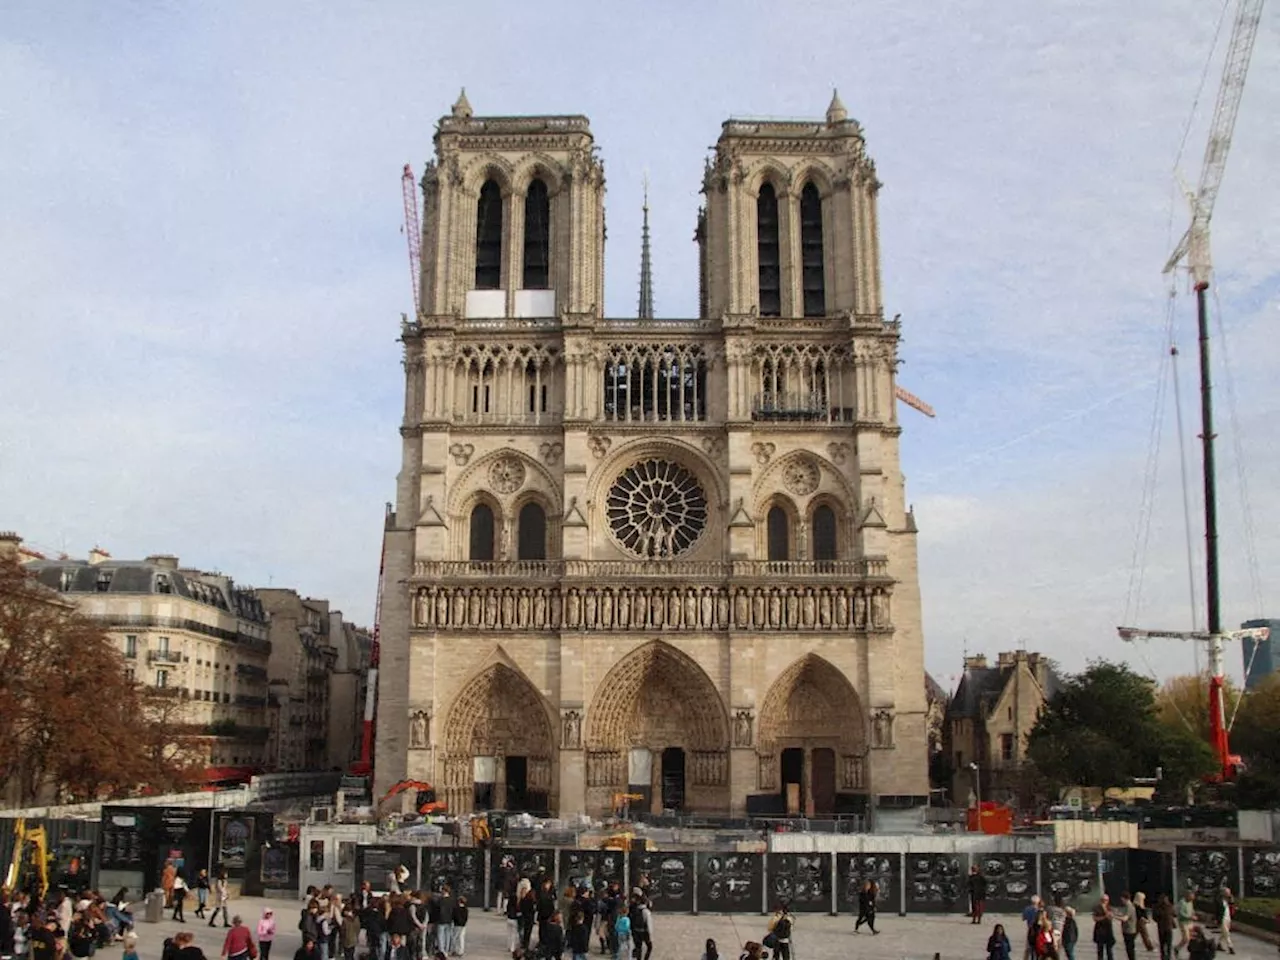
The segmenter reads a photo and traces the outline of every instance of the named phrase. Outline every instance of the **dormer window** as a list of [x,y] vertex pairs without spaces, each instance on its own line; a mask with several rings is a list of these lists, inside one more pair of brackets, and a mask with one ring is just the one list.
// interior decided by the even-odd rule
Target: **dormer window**
[[172,593],[172,585],[167,574],[157,574],[155,582],[157,592],[163,594],[168,594]]
[[97,592],[106,592],[109,590],[112,578],[112,571],[99,571],[96,582],[96,586]]
[[59,586],[60,590],[64,592],[70,591],[74,580],[74,573],[70,570],[63,570],[60,575]]

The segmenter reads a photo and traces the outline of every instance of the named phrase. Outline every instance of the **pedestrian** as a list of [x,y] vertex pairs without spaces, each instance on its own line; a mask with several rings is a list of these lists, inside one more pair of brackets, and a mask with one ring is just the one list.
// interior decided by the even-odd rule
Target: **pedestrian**
[[349,903],[343,909],[340,938],[343,960],[355,960],[356,953],[359,943],[359,938],[361,927],[359,917],[353,904]]
[[1189,931],[1188,952],[1189,960],[1213,960],[1217,948],[1213,942],[1207,937],[1202,927],[1198,924],[1193,924]]
[[257,951],[248,928],[243,925],[241,917],[237,915],[232,918],[228,931],[225,936],[221,954],[222,960],[256,960]]
[[276,931],[276,924],[273,909],[269,907],[264,907],[256,929],[261,960],[269,960],[270,954]]
[[1011,960],[1011,945],[1002,923],[996,923],[987,942],[987,960]]
[[172,960],[205,960],[205,956],[202,950],[194,944],[194,935],[188,931],[180,931],[172,940],[173,947]]
[[1027,906],[1023,910],[1021,916],[1025,926],[1024,947],[1023,960],[1032,960],[1035,956],[1035,942],[1042,905],[1042,898],[1038,895],[1032,895]]
[[537,910],[537,901],[531,885],[525,889],[522,897],[519,902],[520,926],[520,947],[525,952],[529,951],[533,928],[536,922]]
[[304,935],[302,943],[295,952],[294,960],[319,960],[320,954],[315,939],[309,935]]
[[1042,912],[1039,917],[1036,927],[1034,949],[1036,957],[1040,960],[1056,960],[1057,952],[1052,923],[1047,914]]
[[634,946],[634,960],[649,960],[653,951],[651,924],[651,914],[646,897],[640,888],[634,888],[629,913],[631,924],[632,939]]
[[552,914],[542,929],[539,936],[539,949],[543,960],[562,960],[565,943],[562,914],[558,910]]
[[1062,896],[1054,896],[1053,902],[1046,912],[1051,924],[1055,950],[1061,950],[1062,934],[1065,925],[1066,910]]
[[139,960],[137,949],[137,934],[131,931],[123,937],[122,960]]
[[173,910],[172,919],[180,923],[185,923],[184,910],[185,901],[187,896],[187,884],[179,871],[173,876],[171,893]]
[[[794,918],[789,909],[787,900],[781,900],[770,921],[767,934],[763,945],[768,946],[780,960],[790,960],[791,954],[791,937]],[[637,956],[636,960],[642,960]]]
[[439,911],[436,930],[437,934],[437,943],[436,950],[448,956],[454,952],[454,944],[455,912],[457,904],[450,884],[443,884],[438,901]]
[[521,944],[521,926],[520,902],[514,893],[505,897],[504,910],[506,919],[508,939],[508,953],[512,955]]
[[971,924],[981,924],[984,913],[988,887],[988,882],[976,863],[971,866],[967,883],[970,907]]
[[620,960],[631,956],[632,950],[631,923],[627,906],[623,904],[618,907],[618,915],[614,923],[615,943],[613,949],[613,960]]
[[1137,910],[1128,891],[1121,893],[1119,906],[1113,913],[1116,919],[1120,921],[1122,939],[1127,960],[1136,960],[1136,942],[1138,930]]
[[454,927],[454,956],[460,958],[465,957],[466,932],[469,919],[469,909],[466,897],[459,896],[457,900],[454,915],[455,922]]
[[866,922],[873,935],[878,933],[875,926],[876,911],[878,895],[877,885],[869,880],[864,882],[863,886],[859,893],[858,901],[859,911],[855,926],[855,933],[859,932],[861,925]]
[[1197,917],[1195,906],[1195,890],[1188,889],[1178,903],[1176,915],[1180,938],[1173,951],[1175,959],[1182,949],[1189,948],[1191,928],[1195,924]]
[[1092,938],[1096,948],[1097,960],[1114,960],[1114,953],[1115,937],[1112,917],[1104,902],[1099,902],[1093,913],[1093,929]]
[[1230,955],[1235,953],[1231,935],[1231,925],[1236,909],[1236,903],[1229,887],[1223,886],[1219,894],[1216,909],[1216,918],[1220,928],[1219,947],[1225,947]]
[[177,870],[172,859],[166,859],[162,870],[161,881],[161,885],[165,898],[165,907],[172,907],[172,896],[175,878],[177,874]]
[[397,933],[392,933],[389,940],[385,960],[411,960],[408,949],[401,934]]
[[1153,918],[1156,928],[1160,954],[1160,960],[1172,960],[1173,950],[1173,933],[1177,926],[1177,919],[1173,905],[1167,894],[1161,893],[1157,898],[1153,911]]
[[717,945],[714,939],[708,938],[705,943],[704,952],[700,960],[720,960]]
[[590,951],[592,930],[586,914],[581,904],[576,904],[570,913],[569,926],[566,932],[567,947],[573,960],[587,960]]
[[760,960],[765,953],[761,944],[753,941],[749,941],[743,944],[743,950],[740,956],[739,960]]
[[228,920],[229,887],[225,868],[221,868],[218,873],[214,886],[215,907],[210,917],[208,926],[212,927],[216,925],[217,916],[221,911],[224,927],[230,927]]
[[1133,901],[1137,917],[1137,931],[1146,951],[1154,951],[1154,946],[1150,937],[1148,926],[1148,922],[1151,918],[1151,912],[1147,905],[1145,892],[1139,891],[1134,894]]
[[1063,909],[1065,914],[1061,938],[1063,951],[1067,960],[1075,960],[1075,951],[1079,936],[1079,931],[1075,908],[1068,906]]
[[205,917],[206,906],[209,895],[210,884],[207,870],[201,868],[197,874],[195,882],[195,887],[197,899],[197,909],[195,912],[195,916],[202,919]]

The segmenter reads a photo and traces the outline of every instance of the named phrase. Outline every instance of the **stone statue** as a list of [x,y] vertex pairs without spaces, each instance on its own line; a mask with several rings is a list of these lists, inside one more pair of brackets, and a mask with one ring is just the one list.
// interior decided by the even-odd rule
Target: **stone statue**
[[749,625],[750,619],[750,599],[745,588],[739,588],[735,594],[735,625],[739,627],[745,627]]
[[857,629],[866,627],[867,611],[867,604],[865,595],[860,591],[854,595],[854,625]]
[[887,748],[893,746],[892,735],[892,714],[887,710],[879,710],[873,718],[873,741],[876,746],[882,748]]
[[668,592],[668,608],[667,623],[673,628],[679,628],[681,624],[681,600],[678,589],[670,589]]
[[468,608],[466,622],[468,626],[480,626],[482,622],[482,599],[481,592],[477,589],[473,588],[469,593],[467,601]]
[[629,588],[624,587],[620,592],[617,605],[617,620],[619,628],[624,629],[629,628],[632,608],[632,600]]
[[637,628],[643,628],[646,623],[646,615],[648,605],[644,591],[640,590],[635,593],[633,597],[633,614],[632,618],[633,626]]
[[729,597],[726,589],[721,588],[716,591],[715,602],[715,626],[722,628],[729,627]]
[[849,599],[846,591],[842,589],[837,592],[835,599],[835,618],[837,626],[842,627],[848,626],[850,621]]
[[871,621],[873,626],[878,627],[884,627],[888,625],[887,606],[887,597],[883,591],[877,590],[872,594],[871,603]]
[[788,588],[786,592],[786,605],[785,610],[786,622],[786,626],[790,628],[795,628],[799,622],[799,596],[797,591],[793,588]]
[[762,588],[756,588],[752,600],[752,625],[758,627],[763,627],[766,623],[766,599]]
[[596,628],[598,621],[598,601],[597,592],[593,589],[588,589],[585,593],[585,604],[584,602],[585,613],[584,626],[589,629]]
[[416,624],[422,626],[428,625],[428,600],[426,590],[420,590],[415,597],[414,614],[414,619]]
[[449,605],[447,592],[442,589],[437,593],[436,600],[436,622],[437,626],[446,626],[449,622]]
[[486,590],[485,597],[485,602],[484,625],[489,628],[495,627],[498,621],[499,611],[498,599],[494,590]]
[[698,603],[695,589],[691,587],[686,589],[684,601],[684,617],[683,622],[686,629],[696,629],[699,624]]
[[748,710],[739,710],[735,716],[734,741],[736,747],[750,747],[752,743],[752,713]]
[[819,596],[818,613],[818,620],[821,627],[829,627],[832,622],[832,609],[830,593],[826,588],[822,588]]
[[782,619],[782,602],[777,590],[770,590],[769,603],[769,626],[775,628],[781,627]]
[[563,601],[560,591],[557,589],[552,589],[550,596],[549,621],[548,626],[552,628],[556,628],[560,627],[562,623]]
[[811,628],[815,625],[816,619],[816,600],[812,589],[807,587],[801,600],[801,624],[805,627]]
[[452,599],[452,606],[451,621],[454,626],[464,626],[467,622],[467,601],[466,592],[459,590],[455,590]]
[[543,628],[547,626],[546,618],[547,614],[547,600],[544,588],[538,588],[535,593],[533,600],[533,622],[536,627]]
[[710,587],[703,588],[700,603],[700,625],[705,628],[710,628],[714,626],[715,605],[713,593]]
[[562,746],[568,749],[575,749],[580,746],[581,714],[575,710],[569,710],[563,715]]
[[428,712],[424,710],[418,710],[411,715],[410,730],[410,749],[424,749],[428,747],[430,735],[430,718]]
[[514,623],[514,598],[510,589],[503,589],[501,600],[501,622],[503,627],[511,627]]
[[652,627],[659,628],[663,626],[665,619],[665,603],[660,591],[655,589],[650,596],[650,623]]
[[530,598],[528,590],[520,589],[517,603],[517,615],[516,622],[519,627],[528,627],[530,619]]
[[566,626],[576,628],[580,626],[581,622],[581,599],[576,588],[571,588],[568,594],[567,603],[567,617]]
[[609,629],[613,628],[614,612],[614,600],[612,590],[607,589],[602,592],[600,600],[600,624],[602,628]]

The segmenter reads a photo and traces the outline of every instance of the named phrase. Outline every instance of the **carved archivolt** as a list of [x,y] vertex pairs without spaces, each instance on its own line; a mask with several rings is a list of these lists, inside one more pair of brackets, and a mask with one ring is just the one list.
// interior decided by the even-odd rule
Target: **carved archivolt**
[[728,724],[723,702],[711,679],[691,658],[659,640],[638,648],[613,667],[601,683],[587,716],[586,746],[591,751],[621,751],[636,745],[657,749],[675,745],[696,752],[722,752],[728,747]]
[[774,789],[778,752],[788,747],[826,747],[835,749],[839,758],[837,769],[839,788],[845,791],[864,788],[864,760],[867,750],[866,725],[860,700],[850,681],[830,662],[814,654],[807,654],[791,664],[770,687],[760,711],[758,739],[761,789]]
[[823,586],[765,586],[729,588],[709,585],[633,587],[519,587],[492,585],[465,586],[421,586],[414,600],[414,627],[441,630],[574,629],[616,631],[700,631],[733,629],[757,631],[812,631],[891,630],[889,590],[881,587]]
[[549,760],[553,756],[555,737],[543,698],[524,675],[505,663],[494,663],[466,684],[451,706],[444,732],[445,751],[451,756],[524,756]]

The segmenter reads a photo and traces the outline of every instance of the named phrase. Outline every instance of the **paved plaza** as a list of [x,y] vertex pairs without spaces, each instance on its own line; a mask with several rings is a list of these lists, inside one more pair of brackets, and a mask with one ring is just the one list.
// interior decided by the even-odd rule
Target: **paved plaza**
[[[995,922],[1002,922],[1015,933],[1021,930],[1017,917],[990,915],[981,927],[971,925],[964,916],[886,915],[879,918],[880,935],[852,934],[853,917],[802,914],[797,917],[792,955],[800,960],[853,957],[869,960],[930,959],[937,952],[945,959],[985,960],[985,940]],[[744,941],[761,939],[766,929],[766,917],[747,915],[717,915],[659,914],[654,916],[654,960],[700,960],[707,937],[715,939],[724,960],[736,960]],[[138,921],[140,960],[159,960],[164,939],[180,929],[190,929],[207,958],[214,960],[220,956],[224,931],[192,918],[188,908],[188,923],[181,925],[168,920],[154,924]],[[232,901],[232,912],[240,914],[248,925],[255,925],[264,906],[271,906],[277,915],[278,935],[271,960],[291,960],[300,942],[296,924],[301,902],[245,898]],[[497,914],[474,911],[467,929],[467,957],[486,960],[508,957],[506,921]],[[1240,960],[1274,960],[1277,947],[1236,933],[1233,937]],[[1094,960],[1093,943],[1081,942],[1076,960]],[[1138,960],[1153,960],[1158,954],[1145,952],[1139,943]],[[1010,936],[1015,945],[1014,960],[1021,960],[1018,936]],[[1116,960],[1125,960],[1121,944],[1117,941]],[[1090,927],[1087,922],[1082,933],[1087,940]],[[110,960],[118,948],[105,951]]]

